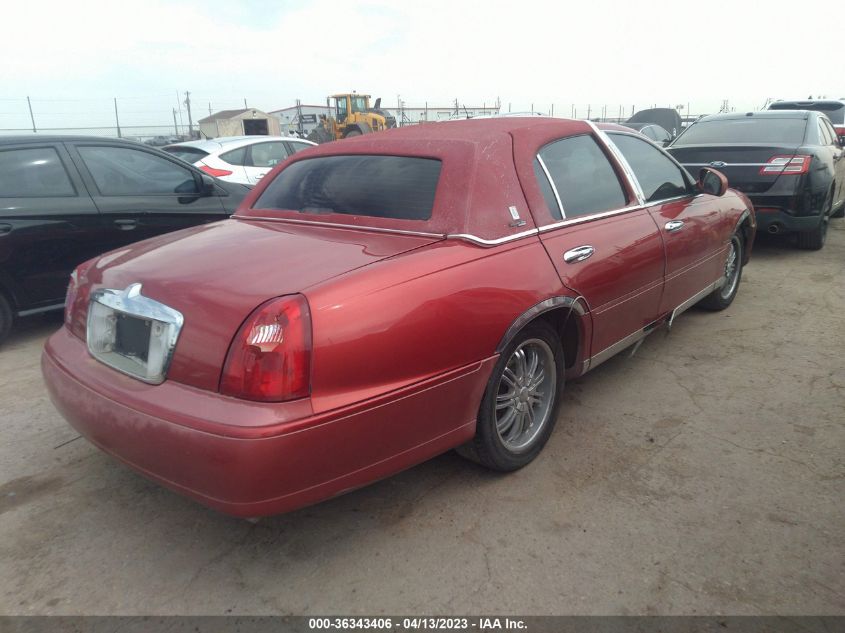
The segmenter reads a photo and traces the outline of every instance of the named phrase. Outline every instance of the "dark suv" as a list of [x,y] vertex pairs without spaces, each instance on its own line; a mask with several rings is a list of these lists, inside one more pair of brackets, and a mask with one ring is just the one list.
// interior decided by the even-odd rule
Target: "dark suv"
[[164,152],[135,142],[92,137],[32,136],[0,137],[0,342],[7,336],[14,318],[62,308],[69,275],[78,264],[96,255],[155,235],[228,217],[249,190],[244,186],[218,180]]
[[845,157],[841,143],[828,116],[816,111],[778,109],[740,114],[722,114],[703,117],[685,130],[667,149],[681,163],[693,173],[698,173],[701,167],[712,167],[724,173],[731,187],[745,193],[755,205],[757,230],[772,233],[797,233],[798,247],[818,251],[824,244],[830,217],[840,216],[845,205]]

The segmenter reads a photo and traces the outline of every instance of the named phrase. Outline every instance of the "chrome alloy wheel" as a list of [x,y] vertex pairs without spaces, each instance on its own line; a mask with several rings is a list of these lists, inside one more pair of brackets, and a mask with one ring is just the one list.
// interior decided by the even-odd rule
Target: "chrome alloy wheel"
[[496,430],[503,445],[510,451],[518,453],[529,449],[547,423],[554,403],[557,380],[555,359],[552,350],[546,342],[539,339],[533,338],[525,341],[515,349],[508,360],[499,381],[495,404]]
[[720,294],[723,299],[729,298],[735,290],[738,283],[740,266],[739,265],[739,250],[737,247],[737,238],[733,238],[729,244],[729,248],[725,265],[724,280]]

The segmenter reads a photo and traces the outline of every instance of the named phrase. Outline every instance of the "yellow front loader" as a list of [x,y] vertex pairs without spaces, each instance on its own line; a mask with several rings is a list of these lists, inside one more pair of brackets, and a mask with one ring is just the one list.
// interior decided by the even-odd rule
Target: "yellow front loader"
[[333,116],[321,115],[319,125],[306,137],[313,142],[320,143],[361,135],[396,127],[396,120],[389,112],[380,108],[380,98],[376,99],[374,107],[370,107],[370,95],[365,95],[353,93],[331,95],[333,102]]

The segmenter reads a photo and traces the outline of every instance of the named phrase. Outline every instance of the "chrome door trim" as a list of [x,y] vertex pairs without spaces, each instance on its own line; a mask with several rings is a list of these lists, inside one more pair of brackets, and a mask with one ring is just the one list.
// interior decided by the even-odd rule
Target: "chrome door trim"
[[668,328],[671,327],[676,317],[684,312],[714,291],[720,288],[724,282],[724,278],[722,277],[706,287],[702,290],[683,302],[671,312],[667,321]]
[[534,228],[529,230],[507,236],[501,238],[491,239],[482,238],[471,234],[446,234],[445,237],[448,240],[460,240],[467,241],[480,246],[488,247],[495,246],[538,234],[538,229]]
[[591,357],[589,360],[588,368],[592,370],[618,353],[642,339],[655,329],[653,328],[642,328],[618,341]]

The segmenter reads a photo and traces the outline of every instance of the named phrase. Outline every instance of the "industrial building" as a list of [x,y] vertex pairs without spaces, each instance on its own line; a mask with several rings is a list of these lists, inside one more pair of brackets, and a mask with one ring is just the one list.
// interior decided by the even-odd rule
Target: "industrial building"
[[217,112],[199,120],[200,136],[204,138],[213,138],[229,136],[256,135],[271,135],[276,136],[280,135],[280,127],[278,119],[260,110],[253,108],[243,108],[245,109],[225,110]]

